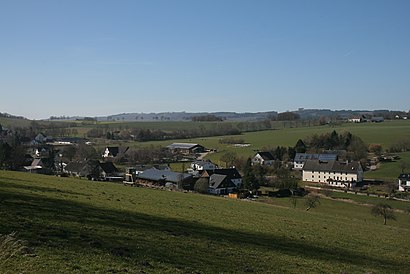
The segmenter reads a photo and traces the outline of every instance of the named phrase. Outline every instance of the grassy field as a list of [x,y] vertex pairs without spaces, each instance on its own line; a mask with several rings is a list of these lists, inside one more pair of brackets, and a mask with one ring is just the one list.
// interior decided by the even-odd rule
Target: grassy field
[[369,207],[335,200],[323,199],[319,207],[306,213],[302,197],[294,210],[287,199],[272,199],[265,201],[271,204],[248,201],[243,201],[195,194],[127,187],[118,184],[0,171],[0,235],[17,231],[19,239],[25,240],[31,250],[27,256],[18,256],[6,262],[0,262],[0,269],[14,273],[91,273],[253,273],[407,273],[410,266],[408,245],[402,236],[410,233],[410,216],[397,212],[397,221],[382,225],[382,219],[371,216]]
[[[381,163],[381,168],[375,171],[367,172],[367,178],[386,180],[390,180],[390,182],[393,178],[395,182],[397,178],[402,172],[401,166],[400,168],[401,163],[407,163],[408,166],[406,167],[404,171],[406,172],[410,172],[410,152],[403,152],[405,153],[401,153],[397,154],[399,155],[401,159],[394,162],[387,162]],[[396,175],[393,177],[392,179],[392,175]]]

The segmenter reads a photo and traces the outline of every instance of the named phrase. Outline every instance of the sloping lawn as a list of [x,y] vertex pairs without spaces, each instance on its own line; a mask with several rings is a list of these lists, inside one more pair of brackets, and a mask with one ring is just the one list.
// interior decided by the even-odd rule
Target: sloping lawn
[[410,232],[410,216],[397,212],[398,220],[384,226],[381,219],[371,216],[368,207],[324,199],[319,207],[308,212],[304,211],[303,198],[299,200],[296,209],[292,209],[288,200],[271,200],[270,204],[185,193],[128,187],[118,184],[0,171],[0,234],[8,234],[17,230],[19,239],[24,240],[29,249],[23,255],[19,255],[4,263],[0,262],[0,269],[11,272],[42,273],[246,273],[364,273],[368,272],[383,273],[406,273],[410,267],[408,244],[402,237]]

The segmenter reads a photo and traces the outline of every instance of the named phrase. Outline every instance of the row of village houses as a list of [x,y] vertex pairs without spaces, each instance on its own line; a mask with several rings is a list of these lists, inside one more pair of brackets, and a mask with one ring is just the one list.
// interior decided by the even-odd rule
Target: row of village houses
[[[129,183],[136,183],[134,182],[153,184],[159,186],[178,187],[179,184],[192,186],[198,178],[207,178],[209,183],[209,188],[208,192],[212,194],[225,194],[233,192],[241,187],[242,183],[242,178],[239,172],[234,168],[220,168],[209,160],[198,160],[191,163],[186,173],[176,172],[172,171],[168,165],[138,165],[127,169],[125,174],[121,174],[111,163],[99,163],[101,171],[100,176],[107,180],[123,180]],[[363,182],[363,170],[359,162],[353,162],[339,161],[336,159],[329,159],[333,156],[326,154],[298,154],[298,161],[294,161],[294,168],[301,170],[303,181],[307,182],[325,184],[332,187],[349,188],[354,188],[358,182]],[[72,175],[81,176],[81,172],[77,169],[83,170],[82,177],[90,176],[89,171],[83,171],[87,169],[87,165],[81,164],[68,164],[65,170]],[[399,178],[399,191],[410,191],[410,174],[401,174]],[[257,153],[252,159],[256,162],[263,154],[266,159],[267,153]],[[300,161],[301,158],[305,159],[302,167]]]
[[[99,179],[117,181],[125,180],[129,182],[144,181],[160,184],[177,185],[182,180],[184,184],[192,184],[196,178],[205,177],[209,179],[209,192],[215,194],[225,194],[233,191],[241,186],[242,180],[239,173],[235,168],[223,169],[208,161],[201,160],[192,162],[191,166],[186,173],[173,172],[168,166],[155,166],[141,165],[133,167],[127,169],[126,173],[121,173],[109,160],[121,153],[126,153],[129,148],[111,146],[105,148],[102,154],[103,162],[96,161],[61,163],[59,168],[66,173],[74,176],[85,177],[95,180]],[[302,178],[304,182],[320,183],[335,187],[352,188],[359,182],[363,181],[363,169],[359,162],[339,161],[337,153],[326,153],[318,154],[296,153],[293,164],[293,169],[302,171]],[[174,153],[188,155],[197,155],[206,151],[205,147],[199,144],[187,143],[173,143],[166,147]],[[42,157],[46,149],[37,146],[32,163],[24,168],[28,171],[33,172],[40,171],[47,163],[48,158]],[[271,165],[276,161],[270,152],[257,152],[252,159],[252,164]],[[401,174],[399,180],[399,191],[410,191],[410,174]],[[46,143],[48,138],[40,134],[32,141],[38,144]],[[67,138],[59,141],[56,145],[68,145],[78,139]]]

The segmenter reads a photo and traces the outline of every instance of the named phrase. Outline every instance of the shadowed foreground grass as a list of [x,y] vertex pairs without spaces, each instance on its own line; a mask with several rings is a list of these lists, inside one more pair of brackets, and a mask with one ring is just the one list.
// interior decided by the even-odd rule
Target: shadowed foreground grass
[[[291,209],[287,207],[248,202],[191,194],[126,187],[121,185],[0,171],[0,235],[16,231],[21,239],[26,241],[33,253],[28,256],[17,256],[2,268],[11,272],[72,273],[96,272],[107,273],[224,273],[230,273],[337,272],[362,273],[370,271],[386,273],[405,273],[410,267],[407,245],[400,236],[409,233],[407,216],[401,216],[393,226],[384,226],[376,219],[361,220],[360,215],[350,218],[348,214],[334,216],[323,208],[319,211],[305,212],[303,208]],[[359,205],[349,205],[348,210],[354,210]]]

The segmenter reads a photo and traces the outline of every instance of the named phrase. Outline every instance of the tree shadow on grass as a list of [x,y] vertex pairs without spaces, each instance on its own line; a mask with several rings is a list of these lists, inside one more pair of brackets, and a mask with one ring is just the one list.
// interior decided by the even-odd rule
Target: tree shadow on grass
[[[363,270],[365,266],[385,272],[399,272],[410,267],[410,263],[404,262],[400,265],[395,261],[384,258],[382,253],[377,257],[370,257],[358,252],[337,247],[317,246],[301,239],[295,240],[279,237],[269,234],[247,232],[207,225],[193,221],[149,215],[139,212],[103,209],[81,203],[35,195],[24,194],[0,188],[1,234],[17,230],[34,248],[43,247],[59,249],[75,252],[98,252],[111,255],[121,262],[150,268],[157,263],[168,267],[187,271],[218,272],[244,272],[248,271],[261,272],[278,272],[286,271],[286,263],[275,262],[260,262],[258,258],[246,258],[241,255],[253,250],[272,257],[278,252],[295,259],[316,260],[326,265],[350,265],[357,269]],[[266,269],[272,263],[276,268]],[[247,265],[256,265],[255,268],[247,268]],[[335,269],[329,267],[327,272]]]
[[[40,192],[50,192],[54,193],[65,194],[81,196],[91,196],[88,194],[86,194],[78,192],[67,190],[62,190],[58,188],[45,187],[36,185],[33,185],[33,183],[25,180],[16,179],[12,178],[14,179],[8,179],[8,181],[0,181],[0,186],[3,188],[10,188],[21,189],[29,191]],[[10,180],[25,183],[31,183],[29,184],[23,184],[25,185],[10,182]]]

